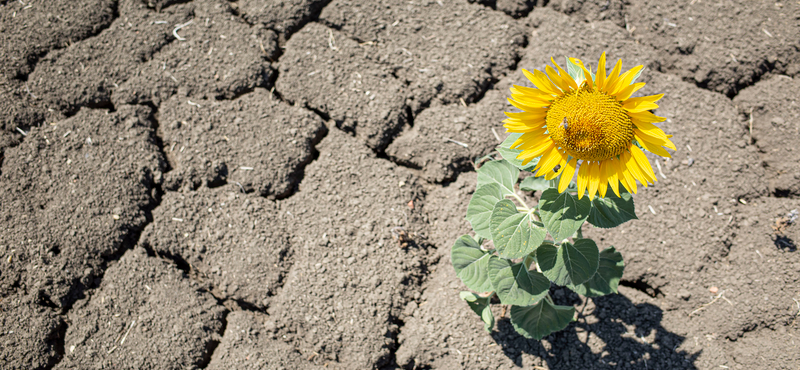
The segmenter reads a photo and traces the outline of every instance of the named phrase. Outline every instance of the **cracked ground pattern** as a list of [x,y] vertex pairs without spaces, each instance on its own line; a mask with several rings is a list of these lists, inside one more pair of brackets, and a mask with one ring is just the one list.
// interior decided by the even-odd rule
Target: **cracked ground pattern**
[[[0,369],[794,369],[800,361],[800,282],[800,224],[780,224],[780,218],[800,206],[800,3],[787,1],[383,0],[6,0],[0,1],[0,282]],[[670,159],[656,158],[659,182],[635,197],[638,219],[610,232],[589,227],[585,232],[604,246],[614,245],[627,260],[619,294],[585,301],[566,290],[553,290],[554,300],[583,307],[582,314],[564,330],[537,342],[517,335],[500,306],[494,308],[498,323],[491,334],[457,295],[464,288],[450,264],[450,245],[470,228],[463,215],[476,183],[474,160],[491,153],[504,134],[501,121],[512,84],[528,85],[521,69],[541,69],[551,56],[596,60],[603,51],[626,67],[644,64],[645,95],[666,93],[657,111],[678,149]],[[396,237],[401,229],[409,236],[401,244]]]

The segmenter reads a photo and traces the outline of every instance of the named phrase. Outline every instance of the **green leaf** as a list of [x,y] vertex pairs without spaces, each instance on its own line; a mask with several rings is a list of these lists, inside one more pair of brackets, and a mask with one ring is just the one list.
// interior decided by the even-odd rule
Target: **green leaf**
[[567,287],[579,294],[588,297],[596,297],[618,292],[618,285],[624,270],[624,262],[621,254],[612,246],[602,251],[599,256],[599,265],[597,271],[593,277],[583,284],[575,286],[571,285]]
[[488,292],[492,291],[492,287],[488,272],[488,265],[491,254],[481,249],[479,244],[469,235],[463,235],[456,241],[451,250],[451,260],[457,275],[469,289],[479,292]]
[[494,256],[490,259],[489,266],[489,273],[492,284],[502,304],[524,305],[532,305],[546,295],[550,286],[550,281],[541,273],[534,271],[530,271],[524,262],[514,264],[508,260]]
[[517,332],[526,337],[540,340],[551,333],[562,330],[568,326],[573,320],[575,308],[571,306],[561,306],[552,304],[548,299],[542,299],[540,302],[533,306],[522,307],[518,306],[512,306],[510,311],[511,321]]
[[[599,258],[599,251],[594,241],[590,239],[575,239],[574,244],[566,242],[562,243],[560,247],[547,243],[541,245],[536,252],[536,258],[541,269],[546,277],[555,283],[562,286],[582,284],[590,279],[594,275],[598,268]],[[490,279],[492,265],[490,260]]]
[[595,226],[602,228],[614,228],[630,220],[637,219],[633,198],[628,192],[620,191],[621,198],[612,193],[608,194],[605,198],[597,197],[592,201],[592,207],[588,218],[588,222]]
[[522,160],[517,159],[517,157],[523,150],[511,149],[511,145],[523,134],[520,133],[512,133],[496,148],[503,158],[514,166],[524,171],[532,171],[538,162],[538,158],[533,159],[525,165],[522,164]]
[[524,178],[520,185],[520,189],[524,191],[543,191],[550,188],[550,181],[546,180],[543,176],[541,177],[530,176],[525,178]]
[[503,194],[514,194],[514,186],[517,182],[520,170],[505,160],[487,162],[477,170],[477,188],[490,184],[498,184]]
[[483,298],[472,292],[462,291],[460,294],[461,299],[465,300],[473,311],[480,316],[484,323],[484,328],[487,332],[491,332],[495,322],[495,320],[490,307],[490,302],[491,296],[489,297]]
[[574,79],[579,86],[584,79],[584,75],[582,70],[579,66],[575,64],[567,57],[566,58],[567,71],[568,75]]
[[466,219],[471,223],[473,229],[478,236],[487,239],[491,239],[490,219],[494,205],[504,197],[499,184],[489,184],[480,187],[474,192],[467,209]]
[[490,222],[492,235],[492,239],[495,247],[500,257],[508,259],[521,258],[533,252],[542,242],[546,236],[546,231],[541,223],[533,220],[530,213],[522,213],[517,211],[515,203],[508,199],[504,199],[496,203],[491,216]]
[[547,229],[556,241],[560,241],[572,236],[588,218],[591,208],[591,203],[587,196],[580,199],[566,192],[560,194],[557,189],[551,189],[543,191],[539,203],[541,219]]

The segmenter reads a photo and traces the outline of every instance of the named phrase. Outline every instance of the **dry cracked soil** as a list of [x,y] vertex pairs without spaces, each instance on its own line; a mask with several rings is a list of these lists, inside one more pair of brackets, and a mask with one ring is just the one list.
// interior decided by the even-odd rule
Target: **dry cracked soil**
[[[1,0],[0,13],[0,369],[797,369],[800,364],[800,253],[800,225],[789,214],[800,207],[800,2],[784,0],[598,1],[571,0]],[[463,216],[476,183],[475,160],[492,152],[504,133],[501,122],[511,84],[527,84],[521,69],[541,69],[551,56],[596,60],[603,50],[629,67],[644,64],[645,94],[666,93],[657,111],[678,148],[671,159],[652,158],[660,181],[635,196],[638,218],[613,231],[586,229],[602,247],[614,245],[627,260],[619,294],[587,300],[561,289],[551,292],[558,303],[579,305],[581,312],[568,328],[536,342],[517,335],[501,306],[494,307],[498,323],[490,334],[457,294],[464,288],[450,264],[450,245],[470,228]]]

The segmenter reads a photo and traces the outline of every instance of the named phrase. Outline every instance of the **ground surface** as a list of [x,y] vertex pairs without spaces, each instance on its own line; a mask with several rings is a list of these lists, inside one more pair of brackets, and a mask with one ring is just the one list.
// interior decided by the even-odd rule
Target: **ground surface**
[[[0,14],[0,368],[7,369],[366,369],[371,368],[464,369],[796,369],[800,361],[800,253],[800,221],[790,222],[787,213],[800,209],[800,14],[797,1],[723,0],[662,1],[390,0],[119,0],[43,1],[2,0]],[[476,182],[473,161],[491,152],[504,133],[501,122],[511,84],[527,84],[520,69],[539,69],[553,56],[562,61],[564,54],[595,61],[603,50],[629,67],[645,64],[646,93],[666,93],[658,111],[678,148],[671,160],[658,160],[659,182],[635,196],[639,218],[612,232],[587,229],[603,248],[614,244],[627,261],[620,294],[586,301],[564,290],[554,291],[555,300],[585,307],[577,322],[539,342],[520,337],[497,306],[498,324],[490,335],[457,294],[464,289],[448,260],[451,244],[470,229],[463,216]]]

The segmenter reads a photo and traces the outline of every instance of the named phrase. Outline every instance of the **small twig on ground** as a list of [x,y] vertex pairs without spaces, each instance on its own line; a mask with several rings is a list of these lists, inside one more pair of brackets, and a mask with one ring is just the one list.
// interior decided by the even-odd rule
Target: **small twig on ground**
[[655,163],[661,177],[666,180],[667,178],[663,173],[660,163],[660,162],[657,158],[655,162]]
[[709,302],[703,305],[697,309],[691,312],[688,316],[690,317],[694,314],[703,310],[711,305],[720,299],[724,299],[727,302],[733,307],[733,303],[723,296],[725,289],[718,294]]
[[261,50],[269,61],[271,62],[275,62],[274,61],[270,56],[270,54],[266,51],[262,41],[260,39],[259,41],[259,45]]
[[491,130],[498,142],[502,142],[501,138],[500,137],[496,131],[494,127],[492,127]]
[[445,141],[448,141],[464,147],[467,148],[468,148],[468,145],[464,143],[448,138],[445,138]]
[[501,319],[504,318],[507,310],[507,306],[505,305],[503,305],[502,308],[501,316],[500,317]]
[[125,341],[132,328],[133,328],[136,323],[136,319],[131,322],[131,324],[127,331],[120,341],[120,345],[124,344]]
[[753,128],[753,108],[750,108],[749,115],[749,144],[752,144],[753,142],[752,132]]
[[37,98],[30,90],[28,86],[27,81],[25,83],[25,89],[26,91],[32,98],[37,99]]
[[329,37],[328,41],[329,45],[330,48],[335,51],[338,50],[338,49],[335,44],[335,40],[333,35],[332,30],[329,30]]
[[186,39],[182,37],[176,32],[179,30],[191,24],[192,24],[193,20],[189,20],[189,21],[183,24],[179,24],[173,29],[172,33],[174,37],[178,40],[183,41]]

